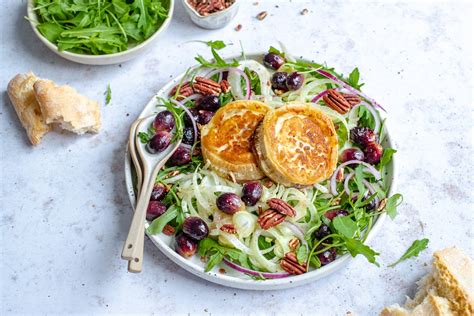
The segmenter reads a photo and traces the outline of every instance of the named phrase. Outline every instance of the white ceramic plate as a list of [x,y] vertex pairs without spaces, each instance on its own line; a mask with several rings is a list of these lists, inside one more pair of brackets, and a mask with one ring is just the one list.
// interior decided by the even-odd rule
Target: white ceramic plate
[[[212,282],[226,286],[237,288],[255,290],[269,290],[289,288],[315,281],[339,270],[351,261],[352,257],[348,254],[341,256],[333,262],[316,270],[301,275],[288,277],[280,279],[275,279],[259,281],[255,280],[224,265],[222,267],[226,270],[225,274],[219,272],[220,265],[209,272],[204,271],[204,264],[197,255],[189,259],[185,259],[175,252],[173,242],[175,237],[170,237],[163,234],[149,236],[152,241],[167,257],[186,270],[197,276]],[[184,74],[183,73],[164,86],[149,102],[139,116],[140,119],[162,110],[156,107],[158,103],[156,97],[167,97],[170,91],[175,85],[179,83]],[[134,170],[130,158],[127,145],[125,161],[125,169],[126,183],[131,204],[135,207],[136,199],[134,184]],[[391,195],[395,187],[395,170],[394,159],[388,167],[386,180],[390,188],[389,195]],[[367,238],[366,243],[370,242],[380,229],[386,217],[385,213],[379,216]],[[263,54],[249,54],[246,58],[261,61],[263,57]],[[383,144],[384,147],[392,147],[390,136],[387,128],[387,136]],[[165,155],[166,151],[160,154]],[[147,222],[144,226],[148,227]]]
[[39,39],[52,51],[58,55],[66,59],[77,63],[93,65],[108,65],[121,63],[132,59],[146,52],[159,37],[160,34],[166,30],[172,18],[175,0],[169,0],[169,8],[168,17],[163,22],[159,29],[150,37],[144,41],[122,52],[110,54],[98,55],[79,54],[66,51],[59,51],[57,46],[51,42],[40,33],[36,27],[37,20],[37,16],[34,10],[34,0],[28,0],[27,7],[27,13],[32,29]]

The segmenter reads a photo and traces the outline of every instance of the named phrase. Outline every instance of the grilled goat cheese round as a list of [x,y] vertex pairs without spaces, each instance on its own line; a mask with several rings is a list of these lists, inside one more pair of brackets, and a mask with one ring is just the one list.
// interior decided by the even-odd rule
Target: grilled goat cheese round
[[266,176],[259,168],[255,157],[252,152],[253,135],[257,126],[263,119],[265,115],[270,109],[266,104],[256,101],[235,101],[219,109],[208,124],[203,127],[201,131],[201,144],[203,157],[206,163],[210,163],[210,167],[219,175],[239,181],[257,180]]
[[334,125],[331,119],[312,104],[300,103],[289,103],[284,106],[268,112],[256,130],[253,149],[261,169],[272,181],[288,186],[300,185],[304,186],[317,183],[330,177],[336,168],[338,153],[338,142]]

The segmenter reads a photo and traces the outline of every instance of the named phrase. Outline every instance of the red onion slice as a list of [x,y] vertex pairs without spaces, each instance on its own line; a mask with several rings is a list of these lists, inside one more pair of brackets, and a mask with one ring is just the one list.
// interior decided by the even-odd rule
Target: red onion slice
[[378,107],[384,111],[386,112],[386,110],[379,104],[373,99],[369,97],[364,93],[354,88],[348,84],[341,80],[335,76],[321,69],[317,69],[316,72],[317,72],[325,77],[330,79],[336,82],[348,90],[370,101],[373,105]]
[[[325,90],[321,92],[317,95],[311,100],[312,103],[316,103],[323,97],[328,93],[328,90]],[[340,91],[340,90],[341,89],[337,88],[333,90]]]
[[195,120],[192,114],[186,106],[180,102],[174,99],[170,99],[172,103],[173,103],[184,110],[185,112],[189,117],[191,121],[193,126],[194,135],[194,143],[198,142],[197,141],[198,130],[197,127]]
[[350,172],[345,178],[344,183],[344,190],[348,196],[350,195],[349,184],[350,179],[355,175],[355,172],[354,171]]
[[382,179],[381,178],[380,172],[373,166],[365,162],[357,160],[350,160],[339,165],[335,170],[330,180],[330,186],[331,192],[334,196],[338,195],[337,189],[336,186],[336,178],[339,171],[340,170],[346,166],[350,164],[361,164],[365,166],[366,167],[366,171],[372,174],[378,180]]
[[248,274],[254,276],[260,276],[269,279],[273,279],[284,278],[290,276],[291,274],[285,272],[277,273],[261,272],[249,269],[236,264],[224,258],[223,260],[224,264],[225,264],[231,268],[242,273]]

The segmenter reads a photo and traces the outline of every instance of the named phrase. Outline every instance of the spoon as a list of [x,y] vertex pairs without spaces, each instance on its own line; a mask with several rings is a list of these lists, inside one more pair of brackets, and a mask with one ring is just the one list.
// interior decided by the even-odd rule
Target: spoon
[[[141,118],[132,123],[130,128],[129,141],[128,147],[130,156],[134,166],[137,178],[137,191],[136,202],[138,199],[138,195],[141,189],[142,185],[142,170],[141,165],[136,153],[136,129],[138,125],[143,119]],[[143,257],[143,253],[144,239],[139,238],[137,247],[142,250],[139,250],[138,261],[134,258],[128,262],[128,271],[134,273],[138,273],[142,271],[142,260],[139,259]]]
[[[179,140],[163,152],[157,154],[153,154],[147,151],[145,145],[140,143],[136,147],[138,153],[143,166],[143,184],[138,195],[138,200],[126,241],[125,241],[122,253],[122,258],[128,260],[141,261],[142,257],[139,257],[139,253],[143,251],[143,245],[140,250],[139,238],[144,239],[144,225],[148,204],[156,177],[159,171],[180,145],[181,140]],[[147,130],[154,120],[153,116],[149,116],[138,123],[135,136],[140,132],[147,133]]]

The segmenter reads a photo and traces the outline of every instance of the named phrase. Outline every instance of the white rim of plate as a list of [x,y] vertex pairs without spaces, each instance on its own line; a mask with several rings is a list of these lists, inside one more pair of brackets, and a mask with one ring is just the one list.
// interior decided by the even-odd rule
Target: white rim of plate
[[[333,262],[320,268],[301,275],[293,276],[277,279],[257,280],[240,278],[213,271],[217,268],[207,272],[204,271],[204,264],[198,265],[179,255],[160,238],[163,234],[158,235],[148,235],[151,241],[171,260],[187,271],[199,277],[211,282],[222,285],[235,288],[251,290],[271,290],[289,288],[306,284],[324,277],[347,265],[354,258],[349,254],[342,255]],[[137,119],[145,117],[152,114],[157,111],[149,111],[156,108],[157,103],[156,98],[166,96],[175,85],[179,83],[185,72],[184,72],[163,86],[147,104]],[[132,167],[127,144],[125,159],[125,174],[127,190],[132,207],[134,207],[136,202],[132,174]],[[367,237],[364,243],[367,244],[371,242],[375,236],[380,230],[387,216],[384,212],[377,219]],[[397,176],[395,159],[393,157],[391,163],[391,172],[388,172],[392,181],[389,184],[388,196],[392,194],[396,187],[396,178]],[[393,147],[393,141],[385,121],[386,138],[384,141],[387,146]],[[247,59],[261,60],[261,58],[266,52],[261,53],[252,53],[246,54]],[[225,59],[227,60],[238,59],[241,55],[237,55]],[[383,111],[379,111],[383,120],[386,116]],[[190,69],[193,70],[198,68],[198,64]],[[144,226],[148,227],[147,222]]]

